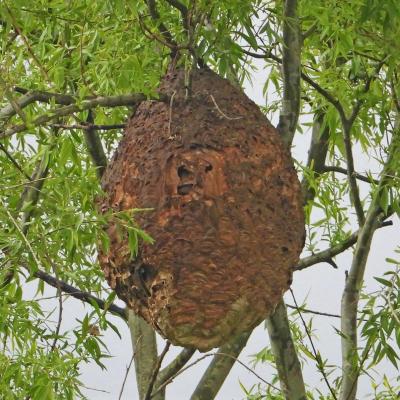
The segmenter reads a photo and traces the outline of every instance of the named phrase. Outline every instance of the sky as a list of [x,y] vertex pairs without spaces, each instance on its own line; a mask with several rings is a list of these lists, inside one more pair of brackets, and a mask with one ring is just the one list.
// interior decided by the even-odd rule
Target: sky
[[[294,274],[292,289],[299,304],[306,303],[308,309],[340,315],[340,303],[345,277],[345,271],[349,269],[351,264],[352,248],[335,258],[338,270],[325,263],[319,264]],[[105,400],[118,399],[124,377],[132,356],[132,347],[129,331],[125,323],[113,315],[110,320],[119,327],[122,340],[111,330],[102,333],[102,339],[108,346],[111,357],[103,362],[108,369],[104,372],[94,363],[82,367],[81,379],[87,388],[85,392],[90,400]],[[371,253],[367,265],[365,283],[367,291],[377,290],[378,286],[374,276],[381,276],[388,267],[385,257],[397,258],[393,250],[399,245],[398,235],[399,227],[399,220],[393,217],[394,225],[380,229],[376,233],[373,240]],[[330,364],[341,365],[340,338],[334,331],[339,328],[339,319],[313,315],[314,342],[320,351],[323,358],[327,358]],[[246,397],[240,386],[240,381],[247,389],[262,382],[242,366],[237,364],[233,368],[218,395],[216,400],[240,400]],[[202,361],[179,376],[175,380],[167,389],[167,400],[188,400],[211,358]],[[253,356],[269,344],[267,331],[262,323],[252,334],[246,347],[238,358],[250,367]],[[75,319],[80,318],[91,308],[72,298],[65,300],[62,330],[75,325]],[[265,99],[262,93],[263,84],[267,72],[259,65],[259,70],[253,74],[253,85],[246,81],[245,88],[246,94],[259,105],[265,105]],[[307,364],[303,368],[304,379],[311,389],[317,387],[327,394],[327,389],[314,365]],[[310,131],[296,137],[293,147],[293,157],[304,162],[307,157],[308,146],[310,141]],[[128,375],[126,384],[121,399],[138,400],[133,366]],[[361,172],[375,168],[373,160],[369,158],[358,149],[355,153],[356,171]],[[254,370],[266,380],[271,381],[271,367],[259,364]],[[362,378],[359,385],[359,398],[368,399],[367,394],[370,390],[368,379]],[[384,372],[393,377],[395,372],[387,362],[383,362],[378,371],[380,375]],[[166,355],[164,366],[182,349],[174,348]],[[286,293],[285,300],[288,304],[294,304],[290,293]],[[273,117],[272,124],[277,125],[278,113]],[[159,338],[159,351],[163,350],[163,340]],[[201,356],[198,352],[192,357],[191,363]],[[54,293],[53,289],[47,288],[45,296]],[[303,314],[307,322],[310,318],[310,314]],[[54,303],[48,302],[49,309],[54,308]],[[322,243],[320,249],[326,248],[327,244]],[[273,94],[269,94],[269,98],[274,99]],[[31,283],[32,291],[35,284]]]

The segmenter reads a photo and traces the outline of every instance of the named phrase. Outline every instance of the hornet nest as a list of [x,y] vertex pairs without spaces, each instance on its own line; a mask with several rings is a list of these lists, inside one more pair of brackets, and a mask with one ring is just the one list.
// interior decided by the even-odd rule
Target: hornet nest
[[166,102],[144,101],[130,120],[117,150],[102,179],[102,183],[106,196],[102,201],[102,209],[117,211],[146,207],[153,210],[136,213],[135,222],[155,240],[154,244],[141,243],[137,259],[131,259],[127,236],[120,235],[112,218],[107,228],[111,243],[108,251],[99,250],[99,259],[106,278],[121,299],[173,344],[197,348],[203,352],[218,346],[240,333],[251,330],[271,313],[291,282],[292,272],[304,243],[304,221],[300,185],[288,151],[275,129],[252,101],[237,88],[208,69],[193,70],[190,96],[185,87],[185,72],[179,69],[168,72],[161,82],[160,91],[171,99]]

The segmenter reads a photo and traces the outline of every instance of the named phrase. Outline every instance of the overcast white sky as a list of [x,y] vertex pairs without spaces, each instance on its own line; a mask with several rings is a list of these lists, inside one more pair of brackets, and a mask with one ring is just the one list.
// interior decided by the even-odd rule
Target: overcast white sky
[[[292,287],[298,302],[302,303],[306,298],[308,308],[340,315],[340,301],[344,282],[345,270],[350,268],[352,251],[351,250],[335,258],[339,269],[335,270],[329,264],[319,264],[304,271],[295,273]],[[126,325],[116,317],[111,318],[118,327],[122,335],[122,340],[110,330],[104,333],[102,339],[107,345],[112,357],[104,361],[108,371],[103,371],[95,364],[83,367],[81,380],[89,387],[96,390],[86,390],[87,397],[94,400],[109,400],[118,398],[124,376],[132,355],[130,335]],[[374,238],[371,255],[368,262],[365,282],[368,290],[373,290],[377,288],[374,276],[380,276],[386,269],[385,257],[394,257],[393,251],[398,245],[399,220],[395,220],[395,225],[378,230]],[[339,328],[339,320],[320,316],[314,316],[315,342],[320,350],[323,358],[328,358],[330,364],[340,365],[340,338],[334,331],[334,327]],[[188,400],[210,359],[206,359],[178,377],[167,389],[167,400]],[[254,384],[262,383],[240,365],[236,365],[216,398],[220,400],[240,400],[246,397],[238,384],[240,380],[248,389]],[[268,335],[262,324],[253,333],[246,348],[238,358],[248,365],[253,355],[268,345]],[[64,316],[62,328],[75,325],[75,318],[80,318],[90,308],[73,299],[67,299],[64,306]],[[253,86],[246,84],[246,94],[260,105],[266,104],[262,94],[262,87],[267,72],[261,69],[254,75]],[[326,393],[327,389],[321,381],[321,377],[312,364],[304,367],[304,379],[311,388],[316,386]],[[309,141],[309,133],[296,138],[293,150],[294,157],[298,160],[306,160]],[[138,400],[134,375],[134,367],[129,374],[122,399]],[[373,162],[359,152],[356,156],[356,169],[361,172],[370,169]],[[359,398],[369,398],[365,395],[370,391],[368,380],[361,379]],[[267,381],[271,381],[271,371],[267,366],[259,365],[256,370]],[[393,377],[395,372],[388,363],[382,363],[380,374],[385,371]],[[166,357],[165,364],[169,362],[181,349],[175,347]],[[293,304],[291,296],[286,294],[285,298],[288,303]],[[164,346],[160,338],[160,352]],[[310,318],[309,314],[304,314],[306,321]],[[192,360],[197,358],[200,353],[196,353]],[[321,249],[327,245],[321,244]],[[50,288],[48,293],[53,293]],[[273,120],[275,126],[277,121]]]

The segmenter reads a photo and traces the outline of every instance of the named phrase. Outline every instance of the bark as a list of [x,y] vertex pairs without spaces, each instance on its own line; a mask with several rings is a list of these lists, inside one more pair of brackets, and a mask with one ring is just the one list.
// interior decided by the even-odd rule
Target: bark
[[283,55],[282,59],[283,79],[283,94],[282,109],[279,120],[278,129],[286,144],[290,145],[293,139],[296,129],[300,107],[300,80],[301,64],[300,60],[302,40],[301,35],[299,21],[297,14],[297,0],[285,0],[283,27]]
[[251,333],[246,332],[242,334],[233,341],[222,346],[218,351],[218,353],[229,354],[233,358],[222,355],[215,355],[213,359],[202,377],[191,397],[190,400],[210,400],[214,399],[229,373],[234,364],[236,359],[246,344]]
[[[130,331],[135,364],[136,377],[139,396],[139,400],[143,400],[145,397],[147,392],[151,377],[157,362],[157,348],[155,332],[144,320],[136,315],[132,310],[128,309],[128,323]],[[164,400],[165,396],[163,391],[156,394],[153,398],[153,400]]]
[[267,327],[271,343],[271,348],[274,355],[279,377],[281,388],[286,400],[306,400],[306,395],[301,366],[294,345],[290,330],[285,304],[281,301],[278,305],[273,315],[267,321]]
[[[278,129],[285,143],[290,147],[296,130],[300,107],[301,48],[302,42],[299,22],[297,14],[297,0],[286,0],[284,11],[283,40],[283,53],[282,64],[284,88],[283,95],[283,103],[278,126]],[[267,320],[267,327],[272,351],[274,355],[282,390],[287,400],[297,400],[306,399],[306,393],[300,363],[294,345],[289,326],[286,308],[282,297],[274,312]]]

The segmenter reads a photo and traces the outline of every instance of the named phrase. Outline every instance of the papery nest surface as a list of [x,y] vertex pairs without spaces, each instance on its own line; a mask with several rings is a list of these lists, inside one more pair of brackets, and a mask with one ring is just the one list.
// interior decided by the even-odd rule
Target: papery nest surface
[[184,87],[187,77],[184,70],[169,71],[162,81],[159,91],[168,97],[168,101],[146,101],[141,103],[129,122],[119,146],[103,177],[102,184],[106,195],[101,204],[103,210],[121,211],[136,208],[152,209],[135,214],[135,222],[156,241],[152,244],[140,243],[138,256],[132,260],[126,235],[121,234],[111,219],[107,229],[110,240],[109,252],[99,251],[100,264],[110,285],[127,305],[176,345],[195,347],[203,351],[219,346],[240,333],[251,330],[271,313],[291,282],[293,268],[297,262],[304,243],[304,220],[300,184],[289,153],[276,130],[253,102],[239,89],[209,70],[191,70],[191,88]]

